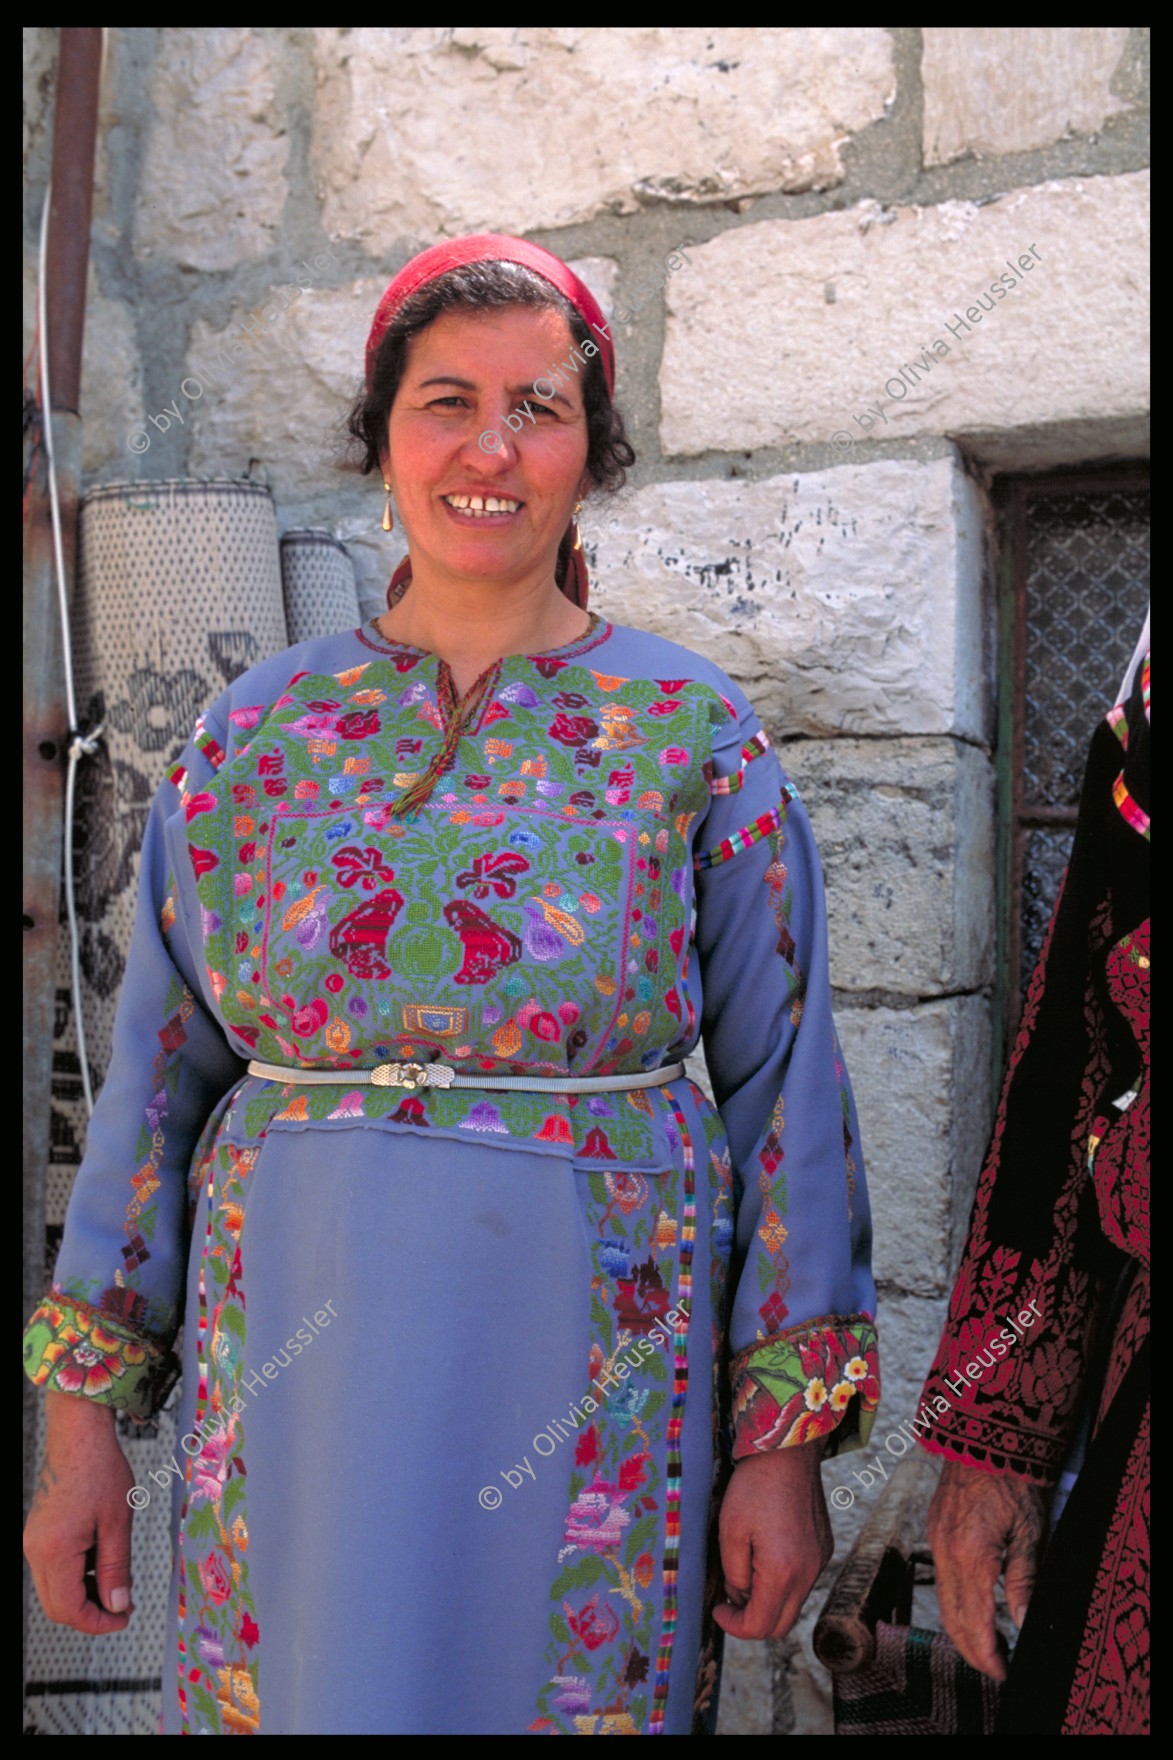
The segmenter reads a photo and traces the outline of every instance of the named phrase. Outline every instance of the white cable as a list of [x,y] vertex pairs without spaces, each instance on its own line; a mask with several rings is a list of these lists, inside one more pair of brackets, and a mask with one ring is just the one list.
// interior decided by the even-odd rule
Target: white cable
[[87,1113],[92,1116],[94,1105],[88,1063],[81,992],[80,939],[75,902],[73,863],[73,830],[76,769],[82,756],[96,753],[102,725],[85,737],[78,732],[63,542],[54,455],[49,376],[46,280],[48,227],[51,197],[51,180],[45,191],[39,250],[38,308],[42,417],[49,487],[55,570],[60,621],[67,715],[70,738],[65,790],[64,848],[64,889],[70,940],[70,972],[78,1059]]

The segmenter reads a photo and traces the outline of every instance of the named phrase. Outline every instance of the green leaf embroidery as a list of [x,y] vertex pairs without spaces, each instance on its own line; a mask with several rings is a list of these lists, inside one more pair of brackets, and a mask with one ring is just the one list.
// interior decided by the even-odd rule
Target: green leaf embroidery
[[572,1590],[585,1590],[594,1586],[605,1573],[602,1561],[595,1554],[587,1554],[576,1562],[564,1568],[551,1587],[551,1599],[560,1600]]
[[188,1539],[200,1539],[218,1537],[219,1527],[214,1506],[208,1502],[200,1504],[188,1514],[185,1525],[185,1534]]

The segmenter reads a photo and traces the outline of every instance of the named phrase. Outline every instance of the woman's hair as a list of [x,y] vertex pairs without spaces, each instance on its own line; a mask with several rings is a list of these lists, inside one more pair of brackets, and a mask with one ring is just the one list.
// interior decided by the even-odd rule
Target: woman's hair
[[[593,340],[586,322],[564,295],[542,277],[522,265],[494,260],[459,266],[430,282],[406,300],[387,328],[379,349],[370,390],[364,390],[353,406],[346,426],[356,444],[351,451],[364,475],[381,468],[380,451],[386,448],[389,415],[405,368],[409,341],[445,313],[459,310],[473,312],[520,306],[553,309],[564,317],[578,346]],[[599,353],[587,356],[583,373],[583,393],[588,435],[586,469],[598,488],[612,494],[623,486],[626,468],[635,462],[635,453],[627,438],[623,420],[609,393]]]

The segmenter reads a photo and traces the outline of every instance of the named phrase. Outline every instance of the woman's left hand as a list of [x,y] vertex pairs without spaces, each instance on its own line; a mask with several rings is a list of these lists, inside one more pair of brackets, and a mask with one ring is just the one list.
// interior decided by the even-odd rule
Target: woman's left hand
[[727,1601],[714,1608],[714,1620],[731,1636],[748,1640],[783,1637],[791,1629],[817,1579],[834,1554],[834,1543],[820,1477],[821,1440],[745,1458],[738,1463],[724,1496],[720,1514],[720,1543]]

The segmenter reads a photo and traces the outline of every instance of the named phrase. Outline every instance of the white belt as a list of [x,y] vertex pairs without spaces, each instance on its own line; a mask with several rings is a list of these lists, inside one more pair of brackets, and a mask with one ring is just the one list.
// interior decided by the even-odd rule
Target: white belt
[[652,1071],[627,1075],[584,1077],[532,1077],[508,1075],[463,1075],[442,1062],[387,1062],[370,1069],[332,1070],[294,1068],[253,1060],[248,1065],[248,1074],[272,1082],[308,1085],[334,1085],[367,1084],[412,1090],[426,1087],[569,1094],[632,1090],[664,1085],[683,1077],[685,1066],[680,1061]]

